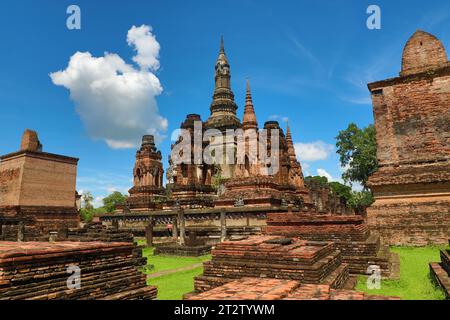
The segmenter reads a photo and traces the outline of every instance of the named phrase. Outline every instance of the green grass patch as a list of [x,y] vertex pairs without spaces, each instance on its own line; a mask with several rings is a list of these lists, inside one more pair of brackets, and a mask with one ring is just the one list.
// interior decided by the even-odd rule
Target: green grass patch
[[356,289],[365,293],[388,296],[396,296],[406,300],[443,300],[444,296],[443,292],[433,284],[429,276],[429,262],[440,262],[439,251],[445,247],[422,247],[418,248],[412,247],[393,247],[391,251],[400,255],[400,280],[382,280],[381,285],[381,289],[377,290],[372,290],[368,289],[366,283],[368,277],[362,276],[359,277]]
[[[158,287],[158,300],[181,300],[183,295],[194,290],[194,277],[201,275],[203,272],[203,267],[197,267],[190,270],[180,271],[170,274],[169,274],[146,280],[148,285],[153,285]],[[148,247],[143,249],[143,256],[147,258],[147,265],[141,270],[147,274],[153,274],[163,271],[174,270],[202,263],[211,259],[211,255],[196,257],[175,256],[159,255],[154,255],[154,247]],[[145,246],[145,240],[140,243]]]
[[167,275],[152,279],[148,279],[147,284],[149,285],[153,285],[158,287],[158,300],[181,300],[183,295],[183,294],[191,292],[194,290],[194,277],[201,275],[203,272],[203,267],[199,267],[191,270],[179,272],[172,274]]
[[211,255],[202,256],[198,257],[170,256],[164,255],[153,255],[154,248],[143,248],[143,254],[147,259],[147,265],[153,265],[153,267],[149,273],[156,273],[162,271],[168,270],[172,270],[193,265],[205,262],[206,261],[211,260]]

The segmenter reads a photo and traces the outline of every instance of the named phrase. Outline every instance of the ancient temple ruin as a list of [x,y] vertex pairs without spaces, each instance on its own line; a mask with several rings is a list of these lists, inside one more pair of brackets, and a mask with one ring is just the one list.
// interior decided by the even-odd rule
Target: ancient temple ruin
[[26,130],[23,135],[20,150],[0,157],[0,239],[13,241],[20,240],[31,240],[48,239],[50,232],[57,232],[63,237],[69,227],[77,227],[79,222],[79,216],[76,204],[76,176],[78,159],[60,155],[44,152],[36,131]]
[[[81,228],[77,203],[79,196],[75,191],[78,159],[44,152],[36,131],[26,130],[22,139],[20,151],[2,156],[0,166],[0,300],[37,300],[104,299],[108,300],[133,299],[156,299],[157,288],[146,284],[146,276],[138,270],[147,263],[142,254],[142,250],[134,244],[132,234],[111,229],[98,225],[89,225]],[[68,283],[68,277],[73,273],[75,281],[83,284],[71,287]],[[150,175],[145,178],[154,181]],[[79,270],[79,275],[74,274]]]
[[141,210],[156,209],[162,208],[161,201],[165,195],[165,191],[163,185],[164,172],[161,160],[162,159],[161,152],[156,149],[153,135],[145,135],[142,139],[142,143],[141,147],[136,153],[135,165],[133,171],[133,186],[129,191],[129,196],[127,200],[127,208],[137,211]]
[[[124,209],[134,212],[176,209],[180,207],[187,209],[218,208],[230,208],[238,206],[262,207],[273,206],[285,206],[290,203],[300,207],[312,204],[308,189],[305,185],[301,165],[297,159],[289,126],[285,132],[276,121],[268,121],[259,129],[249,81],[247,81],[245,104],[242,123],[237,114],[238,109],[231,86],[231,70],[222,40],[218,58],[215,65],[215,85],[209,118],[204,122],[198,114],[189,114],[179,127],[184,132],[173,145],[169,161],[170,166],[166,174],[168,182],[164,190],[159,180],[162,176],[162,167],[160,154],[153,145],[153,136],[144,136],[142,147],[137,153],[134,171],[134,185],[130,192],[130,196],[125,207],[119,207],[119,212]],[[277,168],[271,167],[267,157],[277,158]],[[205,160],[204,156],[207,150],[211,150],[212,163]],[[220,138],[208,135],[211,130],[223,134]],[[279,132],[278,141],[270,135],[273,130]],[[279,148],[271,155],[271,146],[275,142]],[[183,142],[191,147],[186,153],[182,147]],[[227,150],[233,150],[231,157]],[[152,141],[149,145],[146,140]]]
[[450,234],[450,77],[450,66],[443,44],[431,34],[418,30],[408,41],[403,51],[402,68],[399,77],[368,84],[372,96],[377,140],[377,154],[379,169],[369,180],[369,185],[373,192],[376,201],[367,211],[368,222],[371,228],[380,232],[386,242],[395,245],[421,245],[446,243]]

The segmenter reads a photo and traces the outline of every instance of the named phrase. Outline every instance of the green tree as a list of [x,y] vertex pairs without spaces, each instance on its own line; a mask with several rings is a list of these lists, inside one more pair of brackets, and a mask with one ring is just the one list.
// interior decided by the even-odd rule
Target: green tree
[[366,192],[368,190],[367,185],[368,178],[376,171],[378,167],[376,153],[376,142],[375,129],[373,125],[369,125],[368,127],[361,129],[355,124],[351,123],[346,130],[340,131],[336,139],[337,153],[340,157],[341,166],[347,168],[346,172],[342,176],[345,182],[360,183]]
[[123,194],[117,191],[116,191],[111,194],[103,199],[104,208],[106,212],[111,213],[115,210],[116,206],[117,205],[122,204],[122,205],[126,203],[126,201],[127,197]]
[[355,209],[356,212],[362,213],[366,210],[364,209],[368,207],[374,202],[373,194],[369,191],[365,191],[357,192],[355,191],[351,193],[351,197],[347,203],[349,207]]
[[80,211],[80,216],[82,221],[87,223],[92,221],[93,219],[94,213],[94,209],[90,210],[83,208]]
[[338,182],[330,182],[329,185],[334,194],[341,198],[344,198],[347,202],[348,203],[352,196],[352,191],[351,187]]
[[320,186],[324,186],[328,185],[328,179],[326,177],[320,176],[308,176],[304,179],[306,183],[312,181],[320,185]]

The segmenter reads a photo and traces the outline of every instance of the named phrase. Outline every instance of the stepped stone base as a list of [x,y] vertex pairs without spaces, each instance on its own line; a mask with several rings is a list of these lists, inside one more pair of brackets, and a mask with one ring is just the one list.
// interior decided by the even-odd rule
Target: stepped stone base
[[367,220],[369,225],[372,230],[376,230],[381,236],[386,244],[400,246],[417,246],[440,245],[447,243],[450,232],[450,195],[438,197],[438,196],[429,195],[429,196],[420,196],[402,199],[395,197],[392,199],[378,199],[367,211]]
[[375,233],[371,233],[362,216],[352,216],[324,215],[309,213],[269,213],[267,219],[267,226],[265,230],[267,234],[300,238],[315,241],[333,241],[342,254],[342,261],[349,265],[350,274],[367,274],[369,266],[374,265],[379,266],[383,276],[390,276],[391,272],[391,255],[387,246],[381,244],[380,237]]
[[328,285],[306,284],[301,284],[299,281],[275,279],[243,278],[205,292],[197,294],[188,294],[183,297],[187,300],[401,300],[395,297],[374,296],[351,290],[334,289]]
[[195,278],[194,284],[195,292],[203,292],[240,278],[251,277],[296,280],[303,283],[322,284],[327,284],[334,288],[343,288],[350,275],[347,264],[343,264],[340,251],[336,249],[333,243],[323,243],[272,236],[255,236],[239,241],[229,241],[218,244],[212,251],[212,260],[204,263],[204,271],[203,275]]
[[[146,264],[146,258],[142,257],[142,251],[133,245],[128,243],[80,242],[26,242],[22,243],[14,242],[0,242],[0,300],[70,300],[105,299],[156,299],[157,289],[146,285],[146,276],[136,269]],[[80,272],[80,288],[69,288],[67,284],[76,284],[76,282],[69,282],[71,274],[75,277],[74,271],[68,268],[78,267]]]

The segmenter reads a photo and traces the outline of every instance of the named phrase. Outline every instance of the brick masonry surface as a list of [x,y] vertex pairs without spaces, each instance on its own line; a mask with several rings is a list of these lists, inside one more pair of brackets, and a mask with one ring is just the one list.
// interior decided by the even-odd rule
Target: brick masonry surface
[[[108,300],[127,299],[156,299],[157,288],[146,285],[146,276],[136,269],[146,264],[146,259],[142,257],[142,252],[133,245],[125,243],[83,242],[58,242],[54,243],[44,242],[0,242],[0,300],[41,300],[104,299]],[[79,267],[81,272],[81,285],[79,289],[68,289],[67,282],[70,275],[66,269],[75,266]]]
[[369,295],[351,290],[333,289],[328,285],[306,284],[301,284],[301,282],[290,280],[271,279],[245,278],[240,280],[231,282],[219,287],[203,293],[186,295],[184,299],[191,300],[401,300],[396,297],[388,297]]
[[379,169],[369,180],[368,184],[375,196],[375,202],[367,211],[368,222],[371,228],[377,230],[386,242],[393,245],[414,245],[445,244],[450,234],[450,66],[442,43],[434,36],[422,31],[417,31],[409,40],[404,49],[400,77],[372,83],[368,85],[372,95],[377,142],[377,154]]

